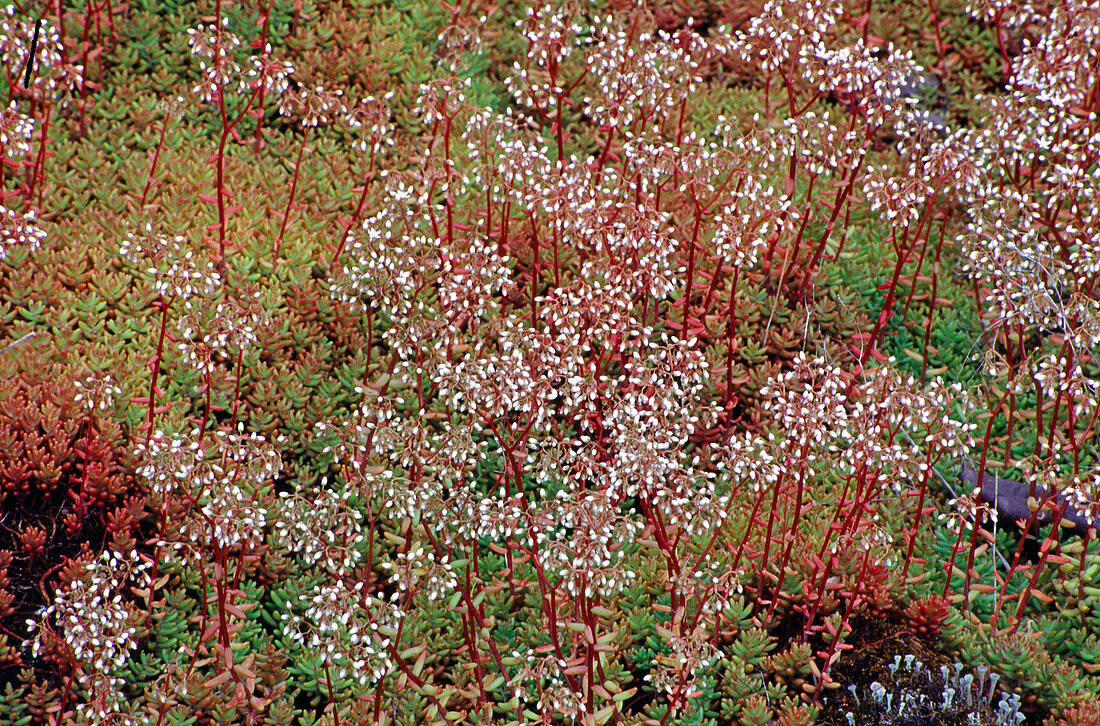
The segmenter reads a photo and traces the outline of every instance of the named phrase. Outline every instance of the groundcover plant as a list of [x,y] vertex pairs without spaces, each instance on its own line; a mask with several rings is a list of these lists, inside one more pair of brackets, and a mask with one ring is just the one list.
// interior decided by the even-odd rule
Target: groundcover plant
[[965,724],[1100,724],[1100,481],[1095,427],[1100,397],[1100,4],[1074,0],[565,1],[265,0],[7,0],[0,8],[0,690],[0,725],[55,724]]

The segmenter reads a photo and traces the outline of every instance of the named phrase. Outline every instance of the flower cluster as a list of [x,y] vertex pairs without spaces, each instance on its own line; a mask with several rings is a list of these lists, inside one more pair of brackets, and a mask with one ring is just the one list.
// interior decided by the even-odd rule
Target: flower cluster
[[598,79],[595,94],[586,100],[585,111],[598,125],[610,128],[631,128],[636,118],[649,119],[659,112],[678,106],[701,82],[698,59],[692,55],[692,48],[684,48],[665,32],[659,31],[653,36],[644,34],[634,41],[626,31],[609,24],[600,24],[595,44],[586,53],[588,73]]
[[[209,299],[199,301],[191,297],[184,301],[184,313],[176,323],[182,339],[177,348],[183,353],[186,361],[200,370],[210,370],[216,358],[226,357],[232,352],[242,353],[257,342],[257,329],[270,324],[271,320],[261,301],[262,293],[258,292],[250,299],[230,298],[213,305]],[[214,294],[216,290],[209,290],[208,295]]]
[[392,640],[401,621],[405,616],[403,611],[390,601],[380,599],[366,593],[362,582],[351,584],[342,581],[332,585],[318,585],[302,616],[293,611],[301,604],[292,602],[281,616],[288,641],[317,654],[333,667],[332,677],[335,683],[352,677],[361,687],[375,684],[395,667],[390,651]]
[[343,90],[327,90],[319,86],[314,88],[301,87],[282,94],[278,102],[279,113],[283,116],[296,118],[303,127],[311,128],[328,124],[337,115],[347,113],[341,99]]
[[455,572],[446,556],[441,557],[438,561],[434,552],[427,551],[422,547],[396,553],[394,561],[382,563],[381,567],[390,573],[390,580],[397,588],[398,592],[413,595],[423,595],[429,600],[440,600],[454,593],[458,584]]
[[5,259],[15,247],[24,248],[29,254],[37,251],[48,236],[46,232],[36,225],[34,210],[22,214],[0,205],[0,260]]
[[266,93],[274,93],[277,97],[286,92],[289,86],[289,78],[294,72],[293,64],[278,59],[272,56],[272,48],[268,43],[264,49],[264,53],[251,57],[252,68],[245,71],[241,78],[241,92],[261,90]]
[[181,236],[170,237],[163,234],[153,234],[151,227],[147,226],[145,235],[139,236],[129,233],[120,245],[119,254],[136,266],[142,267],[139,272],[152,276],[152,289],[159,295],[167,299],[178,297],[184,298],[201,297],[213,294],[221,285],[221,278],[210,261],[201,267],[192,250],[187,249],[187,240]]
[[567,685],[567,678],[562,674],[566,663],[545,649],[528,649],[524,652],[515,651],[504,661],[508,663],[513,662],[517,665],[517,673],[510,683],[510,687],[514,696],[524,701],[536,701],[542,712],[560,714],[567,719],[579,720],[586,711],[583,697]]
[[861,39],[852,46],[839,49],[824,49],[818,53],[806,75],[822,92],[835,94],[852,110],[866,116],[869,124],[875,128],[889,121],[899,121],[905,109],[915,104],[917,100],[906,95],[905,89],[922,75],[923,69],[913,61],[911,51],[901,52],[891,44],[884,49],[873,49],[866,46]]
[[362,514],[349,503],[351,491],[346,489],[339,493],[328,487],[327,477],[322,479],[321,488],[315,495],[308,494],[299,487],[293,492],[282,492],[276,510],[271,512],[274,532],[272,543],[286,548],[309,565],[320,563],[329,572],[338,574],[351,572],[362,557],[358,547],[365,539],[361,524]]
[[439,122],[454,119],[466,101],[466,93],[472,84],[472,79],[459,80],[453,77],[438,79],[420,85],[413,109],[415,114],[425,126],[430,128]]
[[[793,450],[822,447],[839,435],[847,434],[849,416],[846,405],[847,380],[843,371],[835,366],[829,366],[824,358],[810,358],[801,352],[795,359],[790,371],[777,374],[760,392],[766,399],[766,406],[785,435]],[[813,454],[809,454],[808,461],[813,461]]]
[[241,76],[241,68],[232,57],[233,51],[242,45],[240,37],[227,29],[228,18],[222,17],[220,24],[202,25],[187,30],[188,43],[194,56],[201,58],[199,62],[201,79],[200,83],[193,88],[193,93],[197,94],[205,103],[221,97],[225,89],[234,79]]
[[922,205],[932,188],[919,179],[911,176],[901,177],[890,175],[884,167],[878,170],[870,170],[863,180],[863,190],[872,210],[883,212],[888,222],[900,224],[916,222],[922,212]]
[[710,636],[703,627],[697,627],[688,634],[672,633],[667,639],[667,644],[671,650],[671,655],[657,657],[657,669],[643,678],[665,692],[675,704],[684,705],[687,700],[701,694],[697,689],[699,672],[709,666],[723,654],[710,642]]
[[835,0],[815,0],[804,3],[791,3],[780,0],[768,0],[764,5],[762,12],[751,20],[746,31],[738,31],[732,49],[747,62],[760,65],[765,72],[771,73],[790,65],[792,53],[805,62],[825,50],[824,40],[843,11],[843,4]]
[[586,598],[598,594],[604,598],[612,598],[630,583],[636,573],[622,565],[624,543],[633,542],[645,526],[634,516],[621,514],[604,493],[589,493],[572,495],[562,490],[555,499],[545,503],[532,517],[531,531],[534,541],[543,549],[543,561],[551,571],[561,574],[563,590],[573,596],[583,593]]
[[394,126],[391,120],[392,112],[388,104],[395,92],[390,91],[381,98],[368,96],[351,107],[344,119],[349,126],[359,132],[360,136],[351,146],[356,149],[365,153],[376,153],[384,145],[392,146],[394,142],[393,137]]
[[[126,664],[129,654],[137,644],[139,614],[123,598],[130,588],[146,588],[149,584],[149,563],[141,562],[136,553],[124,556],[107,549],[97,558],[86,563],[81,576],[56,595],[39,620],[27,621],[31,631],[29,642],[32,654],[38,656],[42,650],[48,633],[61,635],[79,667],[77,674],[78,681],[87,687],[118,698],[117,689],[123,680],[111,675]],[[98,716],[103,716],[108,706],[101,699]]]
[[220,430],[211,432],[213,445],[200,448],[197,428],[186,437],[175,434],[167,436],[160,430],[152,436],[148,447],[139,444],[138,450],[145,463],[138,471],[150,483],[151,491],[161,502],[174,497],[189,505],[182,519],[172,522],[175,531],[161,543],[186,557],[201,558],[209,543],[225,549],[236,547],[254,547],[263,541],[268,512],[257,501],[260,489],[277,476],[281,468],[281,460],[276,448],[257,433],[244,434],[242,422],[235,434]]
[[114,397],[123,392],[114,383],[113,377],[108,373],[96,376],[90,376],[83,381],[76,381],[75,386],[82,391],[76,395],[73,400],[78,402],[82,402],[85,407],[91,410],[109,411],[114,406]]
[[0,149],[5,157],[13,160],[25,157],[30,153],[31,143],[35,128],[35,124],[33,119],[19,112],[13,100],[6,109],[0,110]]

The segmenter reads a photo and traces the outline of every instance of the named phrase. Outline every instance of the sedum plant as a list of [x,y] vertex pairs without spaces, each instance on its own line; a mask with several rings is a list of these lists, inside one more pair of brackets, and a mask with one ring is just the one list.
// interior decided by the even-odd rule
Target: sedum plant
[[[824,0],[719,8],[708,2],[296,3],[105,3],[23,3],[4,8],[0,122],[0,316],[16,371],[3,384],[0,560],[0,724],[376,724],[403,723],[764,724],[1089,722],[1097,696],[1096,546],[1094,233],[1097,8],[1079,0],[1046,11],[1028,6],[929,7],[924,38],[884,26],[889,6]],[[929,88],[972,89],[975,79],[948,77],[961,57],[970,75],[1000,61],[1003,89],[947,114]],[[960,490],[953,467],[970,459],[974,483],[997,471],[1027,483],[1026,518],[982,484]],[[951,46],[969,32],[947,23],[979,23],[994,56]],[[1070,508],[1083,533],[1060,527]],[[50,333],[49,353],[26,343]]]

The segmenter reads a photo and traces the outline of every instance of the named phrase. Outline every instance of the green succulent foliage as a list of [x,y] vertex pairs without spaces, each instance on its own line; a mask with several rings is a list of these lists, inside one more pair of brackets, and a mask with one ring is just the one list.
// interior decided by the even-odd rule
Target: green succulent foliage
[[918,316],[927,314],[923,308],[911,310],[908,320],[893,319],[888,325],[883,347],[884,354],[896,358],[899,369],[907,372],[916,378],[920,377],[924,360],[920,353],[924,351],[928,352],[925,371],[937,371],[946,383],[960,382],[968,385],[977,378],[981,369],[981,354],[974,344],[980,329],[970,308],[952,307],[938,307],[929,338],[929,347],[935,349],[935,354],[924,345],[925,321]]
[[29,705],[26,701],[26,693],[27,687],[23,685],[16,687],[13,683],[9,682],[3,685],[3,692],[0,696],[0,726],[27,726],[33,721],[33,715],[30,711]]
[[730,655],[735,656],[740,663],[748,670],[757,671],[761,669],[768,654],[775,650],[776,646],[775,639],[765,629],[755,626],[740,631],[730,647]]
[[174,726],[194,726],[198,721],[199,715],[184,708],[179,706],[175,706],[166,710],[164,714],[164,723]]
[[943,641],[951,650],[960,654],[962,661],[973,666],[985,665],[1001,676],[1003,684],[1019,693],[1034,693],[1043,708],[1061,710],[1070,707],[1083,698],[1095,698],[1100,692],[1100,679],[1083,675],[1081,670],[1051,654],[1046,648],[1042,632],[1021,630],[1014,633],[1004,634],[991,631],[965,619],[956,611],[952,611],[944,623]]

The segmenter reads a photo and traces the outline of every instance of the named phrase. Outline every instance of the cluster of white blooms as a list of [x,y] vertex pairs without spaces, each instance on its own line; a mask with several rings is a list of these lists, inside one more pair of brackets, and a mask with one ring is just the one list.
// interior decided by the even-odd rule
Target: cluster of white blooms
[[762,436],[750,433],[743,436],[733,438],[728,442],[725,452],[724,468],[728,470],[733,481],[746,484],[751,492],[758,494],[771,489],[778,482],[783,473],[775,443],[775,435],[771,433]]
[[[70,103],[83,83],[84,66],[64,62],[60,34],[49,18],[42,16],[36,20],[19,20],[15,18],[16,5],[10,4],[0,8],[0,60],[7,66],[11,96],[18,95],[29,96],[40,102],[48,100],[62,108]],[[29,89],[24,88],[22,77],[16,82],[17,74],[23,74],[30,61],[32,45],[34,49],[34,56]],[[36,34],[36,22],[41,23]]]
[[[552,378],[546,375],[551,367],[539,358],[549,348],[546,334],[535,334],[506,319],[497,337],[500,352],[472,349],[455,363],[439,362],[432,380],[439,388],[440,395],[458,411],[469,412],[491,420],[504,418],[510,414],[527,414],[534,417],[535,425],[542,425],[549,414],[548,401],[561,395],[560,387],[554,388]],[[555,366],[556,371],[560,376],[562,369]]]
[[769,240],[790,230],[791,224],[791,199],[772,186],[764,186],[757,177],[747,174],[739,181],[737,198],[721,208],[714,218],[715,230],[712,242],[715,256],[721,262],[742,270],[750,269],[757,263],[760,252],[767,248]]
[[608,224],[592,228],[588,233],[580,233],[568,241],[577,241],[576,247],[583,250],[582,240],[588,240],[588,245],[598,245],[599,253],[582,262],[581,273],[588,279],[605,279],[609,289],[620,290],[632,300],[661,299],[673,292],[683,281],[676,276],[683,271],[678,267],[679,244],[666,221],[667,212],[656,214],[651,210],[616,206],[612,218]]
[[264,508],[256,504],[254,495],[247,492],[236,482],[221,482],[221,486],[210,492],[201,510],[203,522],[194,521],[180,526],[180,535],[191,537],[191,543],[172,543],[173,548],[182,549],[188,544],[195,545],[205,542],[209,529],[213,528],[213,538],[221,548],[228,549],[233,547],[254,548],[263,541],[266,513]]
[[209,25],[201,24],[187,30],[189,46],[193,55],[203,59],[199,61],[201,82],[192,89],[204,102],[209,102],[218,97],[233,80],[241,76],[242,70],[231,56],[234,50],[242,45],[240,37],[228,30],[228,18],[222,17],[220,24],[214,23]]
[[[258,546],[263,540],[266,523],[266,511],[256,500],[259,489],[277,476],[282,468],[281,458],[276,447],[267,445],[265,437],[257,433],[243,434],[243,423],[238,425],[238,434],[219,430],[212,432],[224,465],[230,468],[213,489],[206,492],[202,500],[202,518],[207,527],[212,527],[214,538],[222,548]],[[202,541],[203,534],[186,525],[181,528],[181,534],[191,533],[195,543]]]
[[1035,376],[1046,400],[1058,398],[1073,406],[1073,415],[1079,417],[1091,413],[1095,408],[1100,397],[1100,382],[1085,375],[1080,358],[1074,357],[1070,359],[1053,353],[1039,359]]
[[421,547],[405,551],[398,552],[392,562],[384,562],[380,566],[390,573],[390,582],[394,584],[399,592],[425,596],[428,600],[441,600],[455,593],[458,582],[455,572],[447,556],[442,554],[437,560],[436,554]]
[[[847,437],[840,469],[846,473],[867,472],[867,480],[875,482],[877,490],[888,488],[899,494],[911,486],[918,472],[926,472],[929,461],[968,455],[973,444],[971,433],[978,425],[966,420],[971,411],[970,400],[959,384],[946,385],[937,377],[924,391],[912,376],[902,377],[897,371],[891,358],[889,364],[874,368],[858,386],[859,399],[852,404],[849,416],[851,434]],[[922,440],[924,453],[916,443],[917,438]],[[902,442],[909,431],[915,434]]]
[[24,248],[29,254],[37,251],[48,235],[35,222],[35,214],[33,210],[21,214],[0,204],[0,260],[5,259],[15,247]]
[[457,328],[474,324],[479,325],[500,317],[500,299],[514,292],[515,284],[512,280],[507,257],[499,255],[495,247],[485,238],[471,236],[465,246],[456,250],[457,256],[443,253],[439,272],[438,299],[450,324]]
[[1015,28],[1040,19],[1040,15],[1030,0],[969,0],[966,7],[968,14],[976,18],[989,23],[1001,23],[1007,28]]
[[807,2],[792,3],[785,0],[766,0],[762,12],[751,20],[747,31],[738,31],[731,48],[748,63],[759,64],[767,74],[790,66],[792,52],[803,62],[811,61],[825,51],[824,37],[835,24],[837,19],[843,11],[843,3],[838,0],[811,0]]
[[463,542],[487,540],[500,543],[525,541],[529,539],[529,526],[531,511],[524,506],[522,496],[517,494],[510,496],[503,490],[487,495],[478,490],[474,481],[464,482],[447,482],[442,485],[450,488],[447,494],[440,493],[429,501],[426,518],[436,530],[436,536],[440,544],[446,547],[455,546]]
[[284,547],[309,565],[320,563],[329,573],[342,574],[351,572],[362,557],[359,547],[365,540],[361,524],[362,514],[350,504],[351,489],[338,492],[328,487],[328,477],[323,477],[319,491],[314,494],[307,493],[299,486],[292,492],[282,492],[277,507],[269,514],[273,521],[272,544]]
[[[908,416],[914,430],[921,431],[920,438],[929,452],[951,459],[957,459],[969,456],[974,446],[973,433],[979,425],[968,421],[976,406],[975,401],[963,388],[961,383],[945,384],[939,376],[931,382],[915,405],[911,406]],[[926,470],[927,464],[922,462],[917,466],[922,472]],[[911,388],[913,384],[911,379],[908,384]]]
[[925,200],[933,189],[920,179],[911,175],[902,177],[890,174],[886,166],[879,169],[869,169],[863,179],[863,191],[872,211],[883,212],[888,222],[898,224],[907,223],[912,224],[920,218]]
[[248,69],[240,76],[240,92],[246,92],[260,90],[280,96],[289,89],[289,77],[294,74],[294,68],[292,64],[273,57],[271,45],[267,43],[263,53],[251,57],[252,68]]
[[[600,423],[605,439],[604,446],[612,457],[604,478],[610,497],[634,496],[640,491],[653,491],[654,487],[671,486],[683,464],[683,449],[696,429],[713,426],[719,411],[701,403],[709,386],[709,366],[694,340],[671,340],[663,332],[659,338],[646,340],[630,352],[624,364],[626,384],[618,395],[609,398],[605,405],[608,409]],[[591,422],[582,420],[581,431],[595,434]],[[685,413],[685,402],[695,402]]]
[[[270,317],[261,302],[262,292],[256,292],[251,300],[231,297],[213,304],[209,298],[200,301],[191,297],[184,301],[184,310],[176,325],[182,339],[177,348],[184,354],[184,360],[201,371],[213,370],[215,359],[227,358],[231,353],[242,353],[258,342],[257,328],[270,324]],[[210,290],[207,295],[213,295],[216,291]]]
[[909,176],[919,177],[927,184],[934,184],[963,202],[968,203],[977,198],[982,188],[981,161],[975,158],[971,141],[975,134],[972,129],[957,129],[944,137],[932,141],[923,151],[923,156],[916,162],[910,165]]
[[787,158],[793,157],[810,172],[819,175],[825,175],[840,167],[842,163],[855,164],[867,151],[863,134],[855,130],[844,131],[832,122],[829,111],[819,114],[813,111],[808,111],[796,117],[784,119],[780,127],[771,134],[771,140],[777,151]]
[[[330,292],[333,299],[359,307],[385,311],[394,323],[386,332],[388,344],[397,347],[404,358],[415,358],[418,352],[434,354],[440,346],[427,344],[435,335],[447,333],[456,344],[460,333],[448,321],[440,319],[429,303],[430,293],[434,291],[444,264],[438,251],[446,242],[438,237],[433,222],[444,213],[442,205],[429,208],[429,184],[408,174],[384,171],[380,175],[383,184],[382,207],[376,214],[363,220],[360,231],[348,230],[343,276],[333,281]],[[490,261],[489,274],[494,275]]]
[[986,520],[996,526],[999,516],[997,510],[982,500],[980,485],[969,492],[961,494],[948,500],[945,505],[945,509],[936,515],[938,521],[945,522],[948,530],[952,535],[959,536],[961,532],[964,537],[973,530],[975,526],[984,527]]
[[471,87],[472,79],[461,80],[453,78],[436,79],[420,85],[418,95],[414,103],[413,112],[425,126],[430,128],[441,121],[453,119],[463,107],[466,102],[466,91]]
[[324,445],[321,452],[325,454],[333,453],[334,463],[343,463],[358,471],[364,462],[359,453],[370,454],[370,443],[376,435],[386,436],[391,430],[391,425],[396,426],[401,424],[395,418],[395,412],[392,401],[380,395],[376,389],[357,387],[357,391],[362,395],[361,405],[354,411],[354,416],[339,427],[334,427],[323,421],[315,423],[315,430],[319,439],[326,436],[329,430],[335,428],[335,433],[338,439],[335,445]]
[[148,715],[133,715],[134,705],[128,698],[125,692],[126,683],[123,679],[114,677],[101,673],[93,673],[84,678],[81,685],[86,696],[75,704],[72,723],[101,723],[113,726],[153,726]]
[[74,398],[74,402],[82,402],[83,406],[91,410],[108,411],[114,406],[114,397],[122,392],[115,384],[112,376],[107,373],[87,377],[84,381],[76,381],[75,386],[81,391]]
[[590,31],[597,37],[594,44],[585,54],[589,73],[597,79],[597,87],[592,96],[585,99],[585,111],[598,125],[613,128],[630,128],[638,118],[648,119],[658,112],[678,106],[701,82],[698,60],[690,52],[694,49],[674,42],[672,37],[662,31],[653,36],[644,34],[633,40],[627,31],[610,22],[597,22]]
[[541,712],[558,715],[577,723],[587,711],[583,693],[570,689],[563,672],[568,664],[556,656],[549,647],[535,649],[527,648],[525,652],[515,651],[503,660],[508,664],[515,663],[517,667],[516,674],[509,684],[514,696],[525,702],[536,701]]
[[1020,227],[1016,221],[1021,215],[1014,204],[990,200],[982,208],[973,210],[974,217],[967,225],[968,233],[961,238],[964,257],[961,269],[990,290],[984,300],[993,326],[1020,325],[1048,330],[1056,329],[1061,319],[1061,292],[1067,285],[1069,271],[1062,261],[1060,246],[1034,226]]
[[[365,399],[355,417],[339,428],[339,442],[321,447],[324,454],[333,453],[335,463],[346,465],[348,487],[353,488],[362,502],[369,503],[387,519],[393,521],[428,518],[434,521],[477,522],[494,518],[491,514],[477,507],[477,497],[467,490],[467,473],[484,455],[489,442],[475,440],[471,427],[444,422],[435,433],[423,417],[407,420],[395,415],[392,402],[377,396]],[[370,458],[380,458],[390,461],[390,467],[364,465]],[[330,426],[323,422],[317,422],[318,437],[326,436]],[[417,472],[421,479],[415,486],[411,481],[412,472]],[[470,525],[477,532],[486,528]],[[446,489],[451,491],[450,497],[443,496]],[[508,512],[515,523],[515,512]]]
[[[715,482],[720,473],[703,470],[700,466],[701,457],[697,455],[689,461],[690,466],[682,465],[680,469],[661,481],[648,495],[655,510],[661,511],[667,528],[676,531],[681,538],[701,542],[713,535],[726,522],[730,498],[728,494],[719,494]],[[697,572],[691,576],[701,576],[705,573]]]
[[1100,523],[1100,473],[1095,471],[1072,476],[1059,493],[1068,501],[1067,511],[1072,509],[1083,518],[1087,526],[1094,527]]
[[[776,373],[761,390],[764,405],[795,450],[828,445],[838,434],[847,432],[849,417],[846,392],[848,382],[843,371],[838,367],[829,365],[824,358],[811,358],[801,351],[792,362],[790,371]],[[812,462],[815,456],[812,452],[807,460]]]
[[892,120],[896,121],[905,109],[918,101],[905,93],[907,87],[922,77],[923,69],[913,61],[911,51],[901,51],[890,44],[884,49],[869,49],[860,38],[854,45],[839,49],[826,48],[817,54],[815,61],[807,70],[806,75],[822,92],[835,94],[855,112],[865,115],[871,125],[878,126]]
[[[1091,297],[1079,290],[1070,295],[1068,300],[1064,302],[1065,318],[1065,333],[1075,350],[1092,350],[1100,345],[1100,299]],[[1071,265],[1075,262],[1071,253]]]
[[148,445],[141,443],[137,446],[138,458],[145,463],[137,468],[137,473],[146,479],[154,496],[163,499],[175,493],[178,487],[187,490],[194,484],[204,487],[211,486],[216,475],[205,462],[205,457],[199,450],[197,429],[188,438],[177,434],[168,435],[159,429],[150,438]]
[[158,295],[170,299],[176,297],[188,298],[211,296],[221,285],[221,276],[215,271],[213,263],[207,262],[204,268],[200,267],[192,250],[186,249],[187,241],[183,236],[170,237],[163,234],[153,234],[151,227],[147,225],[146,234],[139,237],[130,232],[120,245],[119,255],[137,266],[150,265],[139,271],[152,276],[152,288]]
[[484,15],[477,17],[470,15],[460,14],[439,31],[436,53],[440,61],[440,66],[453,74],[458,74],[466,65],[464,61],[466,56],[480,55],[483,50],[483,29],[488,20],[488,16]]
[[486,108],[472,109],[461,133],[467,156],[472,163],[472,181],[496,195],[503,194],[517,206],[536,203],[538,196],[527,191],[549,176],[554,167],[548,157],[548,148],[541,137],[531,128],[531,124],[513,115],[510,109],[503,115]]
[[552,64],[559,64],[570,56],[585,28],[571,16],[566,7],[546,3],[536,8],[528,7],[524,17],[514,23],[528,43],[526,58],[544,69]]
[[699,671],[710,666],[723,655],[721,651],[711,643],[711,635],[703,624],[699,623],[690,633],[684,634],[674,632],[664,640],[671,650],[670,654],[658,655],[654,662],[656,668],[643,678],[669,695],[674,703],[685,706],[686,700],[700,694],[696,691]]
[[245,434],[240,422],[237,434],[219,430],[210,432],[209,445],[200,450],[197,428],[187,436],[156,431],[147,449],[143,443],[137,448],[145,463],[137,470],[150,484],[151,492],[161,500],[174,496],[193,502],[198,507],[190,509],[180,521],[174,522],[175,534],[161,544],[184,557],[201,558],[211,540],[223,548],[256,546],[263,540],[267,517],[266,509],[257,502],[258,491],[277,476],[283,465],[277,449],[257,433]]
[[[518,62],[513,64],[513,75],[505,77],[504,82],[519,105],[534,109],[544,114],[555,96],[562,91],[558,68],[567,59],[582,40],[586,30],[567,9],[547,3],[535,8],[529,6],[524,17],[516,21],[515,25],[528,42],[527,61],[522,67]],[[551,82],[551,72],[555,78]]]
[[345,114],[347,110],[341,99],[343,94],[342,90],[329,91],[319,86],[312,88],[303,87],[285,92],[279,97],[278,106],[280,116],[296,118],[303,127],[310,128],[328,124],[337,115]]
[[112,704],[105,704],[124,681],[111,675],[126,664],[129,654],[137,644],[136,639],[140,614],[123,599],[130,588],[148,588],[150,563],[141,562],[135,552],[125,556],[107,549],[98,558],[87,562],[81,575],[66,588],[58,592],[39,620],[28,620],[30,635],[28,643],[34,656],[39,656],[47,641],[47,634],[60,635],[80,666],[77,675],[78,683],[99,694],[99,716]]
[[697,555],[691,554],[681,559],[679,569],[668,575],[668,580],[673,588],[684,600],[698,605],[705,616],[717,617],[727,608],[731,597],[743,593],[742,579],[744,565],[734,568],[731,561],[732,557],[716,548],[712,548],[700,562]]
[[1031,95],[1033,102],[1065,109],[1073,107],[1088,108],[1100,75],[1100,4],[1093,0],[1073,0],[1055,8],[1049,18],[1049,29],[1013,63],[1013,87]]
[[220,27],[217,23],[201,24],[187,30],[188,44],[193,55],[208,59],[226,56],[242,44],[239,36],[227,30],[229,21],[228,17],[222,17]]
[[395,667],[389,649],[405,613],[393,602],[377,598],[365,592],[362,581],[352,585],[341,581],[331,585],[318,585],[304,613],[300,615],[295,612],[300,603],[289,602],[287,611],[281,615],[288,640],[316,654],[333,667],[332,676],[334,684],[352,677],[362,686],[374,685]]
[[[657,128],[650,133],[626,134],[622,146],[622,152],[625,159],[638,167],[639,177],[642,182],[641,190],[647,192],[657,185],[672,179],[678,169],[683,151],[682,147],[663,137]],[[608,184],[605,194],[613,194],[614,188]],[[617,175],[617,170],[611,169],[607,173]],[[694,135],[690,139],[699,141]],[[613,180],[618,181],[618,177],[614,175]]]
[[572,596],[577,596],[613,598],[626,587],[635,576],[634,570],[622,566],[622,545],[634,541],[644,528],[644,523],[638,515],[621,513],[609,497],[602,493],[573,493],[561,490],[555,498],[543,503],[532,515],[531,535],[542,551],[542,560],[548,571],[556,573],[562,578],[560,586]]
[[393,97],[395,91],[390,91],[380,98],[367,96],[351,107],[343,119],[350,127],[360,132],[359,138],[354,141],[352,145],[358,151],[376,153],[384,145],[392,146],[394,142],[393,138],[394,126],[391,119],[392,113],[388,103]]
[[369,467],[356,473],[354,480],[357,490],[371,501],[379,501],[384,503],[384,512],[386,519],[393,521],[402,521],[406,518],[422,518],[431,511],[431,507],[442,498],[446,483],[433,477],[418,484],[414,483],[408,475],[397,473],[389,469],[378,471]]
[[6,109],[0,110],[0,148],[6,158],[14,160],[26,157],[30,152],[35,126],[33,119],[21,113],[17,109],[15,101],[12,101]]

